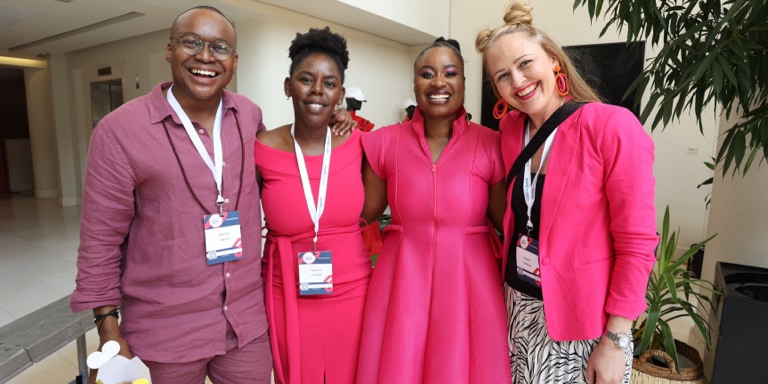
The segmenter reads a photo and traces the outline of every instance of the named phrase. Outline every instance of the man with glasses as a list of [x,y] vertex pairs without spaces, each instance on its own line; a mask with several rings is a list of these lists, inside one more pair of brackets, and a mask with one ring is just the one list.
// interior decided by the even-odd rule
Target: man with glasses
[[[102,345],[109,340],[119,341],[124,357],[139,356],[150,369],[152,383],[204,383],[206,375],[214,383],[269,383],[272,364],[261,282],[261,224],[258,187],[255,178],[253,153],[255,134],[263,129],[261,109],[243,96],[224,90],[237,69],[236,35],[233,24],[217,9],[202,5],[180,14],[173,23],[165,58],[171,65],[173,81],[157,85],[149,94],[130,101],[102,119],[94,130],[89,150],[83,197],[77,283],[70,305],[74,311],[92,309]],[[92,372],[88,383],[96,382]]]

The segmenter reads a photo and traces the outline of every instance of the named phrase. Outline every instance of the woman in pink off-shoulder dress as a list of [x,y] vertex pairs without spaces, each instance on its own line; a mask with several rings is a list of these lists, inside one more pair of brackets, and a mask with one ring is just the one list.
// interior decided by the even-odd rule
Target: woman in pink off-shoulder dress
[[349,384],[355,381],[364,303],[372,267],[361,234],[359,217],[363,204],[361,131],[339,136],[331,134],[328,125],[335,108],[344,98],[343,79],[349,58],[344,38],[324,28],[297,35],[289,50],[291,61],[290,75],[285,81],[285,95],[293,99],[295,122],[259,134],[255,148],[257,168],[262,186],[262,200],[267,230],[262,269],[265,285],[265,298],[274,362],[274,375],[277,383],[306,384]]

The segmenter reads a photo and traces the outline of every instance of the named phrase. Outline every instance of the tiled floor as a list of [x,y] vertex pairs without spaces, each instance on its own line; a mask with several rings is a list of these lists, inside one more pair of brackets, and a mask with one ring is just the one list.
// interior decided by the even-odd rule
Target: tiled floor
[[[0,293],[0,327],[71,293],[75,285],[76,264],[80,211],[79,207],[59,207],[54,199],[41,199],[20,195],[0,195]],[[10,380],[8,384],[35,383],[46,384],[69,383],[78,375],[75,343],[73,342]],[[98,339],[94,332],[89,332],[86,337],[89,352],[97,349]]]

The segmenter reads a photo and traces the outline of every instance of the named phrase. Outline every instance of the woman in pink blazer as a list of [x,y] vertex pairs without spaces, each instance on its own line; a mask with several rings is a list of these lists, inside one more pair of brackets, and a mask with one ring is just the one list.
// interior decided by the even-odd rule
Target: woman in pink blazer
[[644,311],[647,280],[655,260],[654,249],[657,243],[654,200],[653,142],[633,114],[624,108],[603,104],[581,78],[562,49],[543,32],[532,25],[530,5],[515,3],[509,6],[502,26],[480,32],[476,42],[495,90],[501,98],[498,107],[504,164],[508,172],[522,150],[551,116],[565,103],[588,102],[559,124],[543,143],[515,174],[508,175],[507,201],[503,223],[505,238],[505,286],[513,383],[628,383],[631,371],[632,349],[630,330],[633,321]]

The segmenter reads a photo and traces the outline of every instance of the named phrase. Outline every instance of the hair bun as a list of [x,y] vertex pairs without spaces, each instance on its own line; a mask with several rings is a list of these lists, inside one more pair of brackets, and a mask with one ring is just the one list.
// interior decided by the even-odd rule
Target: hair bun
[[532,25],[533,21],[532,11],[532,7],[530,5],[520,2],[515,2],[510,4],[503,18],[506,25],[511,25],[511,26],[524,24],[527,25]]
[[437,38],[434,42],[435,43],[444,42],[454,47],[457,51],[461,52],[460,44],[457,40],[453,39],[446,39],[442,36]]

